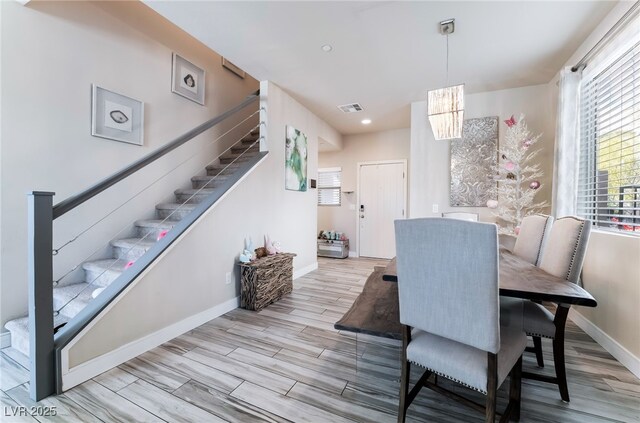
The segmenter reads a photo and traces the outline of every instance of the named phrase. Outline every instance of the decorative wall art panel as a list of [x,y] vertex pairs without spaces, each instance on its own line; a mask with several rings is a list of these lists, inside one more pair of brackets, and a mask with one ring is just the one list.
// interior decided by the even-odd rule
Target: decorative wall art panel
[[204,106],[205,102],[205,71],[197,66],[173,52],[172,81],[172,92],[182,96]]
[[487,201],[496,198],[491,193],[496,184],[492,171],[497,161],[498,131],[498,116],[464,120],[462,138],[450,141],[451,178],[450,183],[450,206],[486,207]]
[[139,101],[94,85],[92,85],[92,110],[91,135],[99,137],[139,145],[143,145],[144,139],[144,103]]
[[307,191],[307,138],[305,134],[291,126],[286,126],[285,159],[285,187],[287,190],[300,191]]

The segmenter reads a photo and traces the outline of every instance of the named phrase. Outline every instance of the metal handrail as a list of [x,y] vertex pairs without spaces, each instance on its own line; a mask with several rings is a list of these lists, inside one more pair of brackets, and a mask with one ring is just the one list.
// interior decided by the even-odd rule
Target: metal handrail
[[241,110],[259,98],[260,91],[258,90],[248,96],[241,103],[234,107],[200,125],[189,131],[162,147],[142,158],[80,193],[66,199],[57,204],[53,208],[53,218],[54,220],[122,180],[192,139]]
[[[28,196],[29,282],[29,337],[31,349],[30,396],[34,401],[38,401],[61,389],[61,376],[60,349],[77,335],[82,328],[89,322],[136,278],[192,224],[241,177],[229,178],[220,185],[220,190],[214,193],[196,206],[169,234],[159,241],[139,260],[111,284],[106,291],[87,307],[59,332],[54,334],[53,319],[53,292],[52,288],[53,274],[53,221],[57,218],[87,201],[122,180],[245,108],[259,98],[259,90],[245,98],[240,104],[207,121],[82,192],[63,201],[54,206],[52,201],[55,193],[34,191]],[[245,172],[258,162],[251,160],[237,168]],[[268,153],[260,152],[256,159],[262,159]]]

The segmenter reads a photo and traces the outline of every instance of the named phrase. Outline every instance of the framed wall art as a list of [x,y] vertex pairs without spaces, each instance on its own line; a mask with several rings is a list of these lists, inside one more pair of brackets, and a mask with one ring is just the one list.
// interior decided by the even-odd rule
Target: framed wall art
[[173,52],[172,69],[172,92],[184,97],[201,105],[205,105],[205,71],[177,54]]
[[143,145],[144,141],[144,103],[138,100],[107,90],[92,83],[92,111],[91,134],[93,136],[124,142],[137,145]]
[[287,190],[300,191],[307,191],[307,136],[302,132],[289,125],[286,128],[285,153],[285,187]]
[[488,200],[496,198],[491,189],[497,185],[493,176],[493,168],[496,164],[497,160],[498,134],[498,117],[486,117],[484,118],[468,119],[464,120],[461,139],[451,140],[450,145],[451,175],[450,182],[450,205],[462,207],[485,207]]

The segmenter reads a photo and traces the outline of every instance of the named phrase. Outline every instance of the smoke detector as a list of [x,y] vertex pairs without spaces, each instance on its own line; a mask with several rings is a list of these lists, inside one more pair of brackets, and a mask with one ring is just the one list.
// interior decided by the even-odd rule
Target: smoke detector
[[347,104],[336,106],[344,113],[353,113],[362,111],[365,109],[358,103],[353,103],[349,104]]

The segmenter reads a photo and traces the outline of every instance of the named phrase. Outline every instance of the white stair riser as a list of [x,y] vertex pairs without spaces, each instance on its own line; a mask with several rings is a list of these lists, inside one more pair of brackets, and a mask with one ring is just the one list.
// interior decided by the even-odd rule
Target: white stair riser
[[193,189],[197,189],[202,188],[211,189],[215,188],[220,185],[220,184],[223,179],[219,177],[215,179],[203,177],[196,178],[192,178],[192,185]]
[[[142,256],[150,247],[146,246],[113,246],[113,257],[115,258],[122,259],[127,261],[136,260]],[[152,238],[150,236],[145,239],[152,240],[156,240],[157,238]]]
[[251,157],[241,156],[243,157],[228,157],[222,158],[221,157],[220,162],[222,165],[233,164],[245,163],[251,159]]
[[233,147],[229,150],[234,154],[237,154],[247,152],[251,153],[255,153],[259,152],[259,148],[258,144],[254,145],[252,143],[248,143],[246,144],[242,144],[241,146]]
[[102,287],[106,287],[118,277],[122,272],[114,270],[111,269],[104,271],[104,269],[100,270],[89,270],[85,269],[85,282],[89,283],[97,288]]
[[175,194],[176,202],[181,203],[197,204],[201,202],[212,194],[209,191],[204,193],[192,194]]
[[28,357],[30,353],[29,335],[27,331],[19,330],[11,330],[11,347],[17,350]]
[[[87,306],[89,302],[81,298],[77,298],[68,303],[64,307],[60,312],[66,316],[73,317],[79,313],[83,309]],[[91,286],[87,288],[88,293],[92,292],[100,287]]]
[[167,219],[173,221],[178,221],[188,215],[192,210],[192,208],[168,209],[162,209],[156,208],[156,214],[159,219]]
[[228,167],[221,167],[218,165],[214,166],[216,167],[208,167],[207,170],[207,176],[218,176],[220,177],[230,175],[234,173],[237,170],[237,166],[233,165],[232,165]]
[[145,226],[137,226],[137,237],[146,239],[157,240],[160,233],[166,230],[170,230],[170,228],[157,227]]

